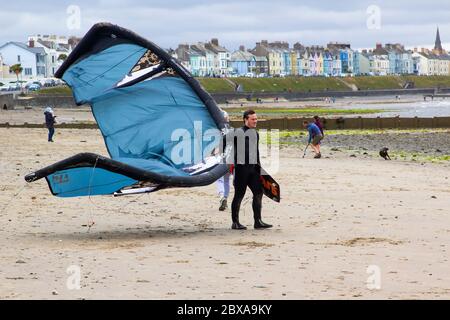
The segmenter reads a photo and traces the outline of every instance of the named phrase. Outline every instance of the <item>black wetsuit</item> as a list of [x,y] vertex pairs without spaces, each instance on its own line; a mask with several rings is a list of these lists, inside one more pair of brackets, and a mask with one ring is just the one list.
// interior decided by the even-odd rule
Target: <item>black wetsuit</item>
[[[261,214],[263,191],[260,179],[260,173],[261,171],[259,153],[259,135],[255,129],[250,129],[245,126],[235,130],[234,147],[234,182],[235,192],[232,204],[232,222],[239,222],[239,210],[246,191],[247,185],[253,193],[253,202],[252,204],[255,222],[261,220]],[[245,144],[243,144],[243,140],[240,140],[241,145],[239,145],[238,139],[242,139],[245,135]]]

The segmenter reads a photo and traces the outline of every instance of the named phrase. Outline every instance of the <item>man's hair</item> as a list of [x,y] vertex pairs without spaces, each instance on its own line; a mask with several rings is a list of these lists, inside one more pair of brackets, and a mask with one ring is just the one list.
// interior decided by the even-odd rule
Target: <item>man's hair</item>
[[308,125],[309,123],[309,122],[305,120],[304,122],[303,120],[303,125]]
[[250,115],[256,114],[256,112],[255,111],[250,109],[250,110],[245,111],[243,114],[243,118],[244,122]]
[[317,115],[313,117],[315,120],[319,120],[320,119],[319,116],[317,116]]

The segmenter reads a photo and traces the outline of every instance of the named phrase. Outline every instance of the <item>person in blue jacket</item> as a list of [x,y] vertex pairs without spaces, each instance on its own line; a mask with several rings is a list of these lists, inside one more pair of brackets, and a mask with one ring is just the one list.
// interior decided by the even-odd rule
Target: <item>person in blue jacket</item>
[[314,158],[319,159],[317,158],[321,158],[320,145],[321,140],[323,139],[323,135],[320,129],[317,125],[313,123],[309,123],[306,121],[303,122],[303,127],[308,130],[309,135],[308,140],[308,145],[310,144],[314,150],[315,154]]

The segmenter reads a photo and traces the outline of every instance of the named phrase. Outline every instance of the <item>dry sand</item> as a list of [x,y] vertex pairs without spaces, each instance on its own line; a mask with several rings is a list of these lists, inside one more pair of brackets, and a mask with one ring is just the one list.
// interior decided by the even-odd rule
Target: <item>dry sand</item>
[[[215,185],[201,188],[164,190],[153,194],[117,198],[102,197],[63,199],[51,196],[44,179],[28,185],[23,178],[25,174],[79,152],[89,151],[107,155],[98,130],[57,130],[54,143],[46,143],[46,129],[0,129],[0,191],[0,299],[136,299],[450,299],[449,249],[450,241],[450,168],[448,164],[418,163],[403,161],[385,161],[380,158],[363,157],[351,158],[347,152],[337,152],[320,160],[301,158],[303,151],[301,146],[282,149],[280,171],[274,175],[282,187],[282,201],[279,205],[264,198],[263,219],[274,224],[273,230],[253,231],[250,195],[246,194],[240,221],[250,227],[245,231],[231,231],[230,212],[219,212]],[[81,290],[69,290],[67,269],[73,265],[81,267]],[[369,289],[367,282],[374,279],[378,267],[380,272],[380,289]],[[96,222],[90,229],[86,226],[91,221]],[[324,154],[330,154],[330,150],[324,147]]]

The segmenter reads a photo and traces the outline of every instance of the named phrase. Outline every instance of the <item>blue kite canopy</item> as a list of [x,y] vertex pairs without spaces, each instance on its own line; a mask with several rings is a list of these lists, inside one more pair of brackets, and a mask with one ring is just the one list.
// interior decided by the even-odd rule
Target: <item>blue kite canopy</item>
[[222,135],[227,129],[222,113],[212,98],[180,63],[159,47],[128,30],[105,22],[93,26],[58,70],[55,76],[64,80],[72,89],[77,105],[89,104],[103,136],[110,158],[90,153],[79,154],[27,175],[25,179],[29,182],[45,177],[53,194],[62,197],[147,192],[169,187],[192,187],[210,184],[225,174],[228,169],[219,157],[208,157],[219,144]]

